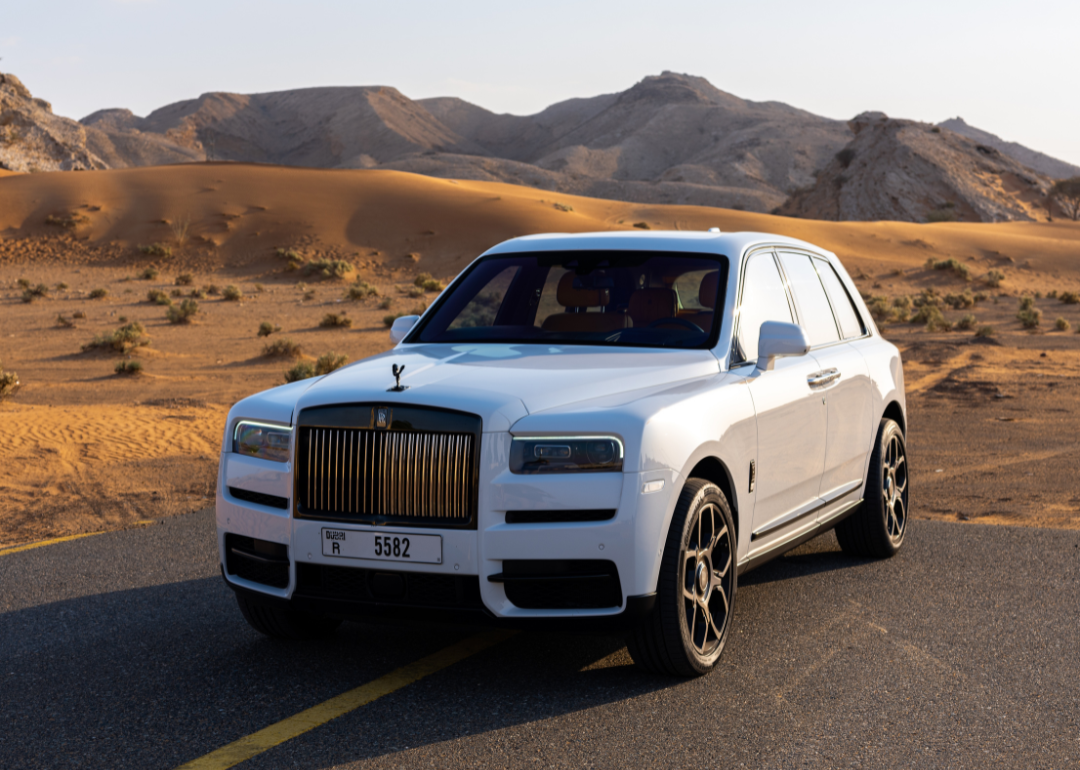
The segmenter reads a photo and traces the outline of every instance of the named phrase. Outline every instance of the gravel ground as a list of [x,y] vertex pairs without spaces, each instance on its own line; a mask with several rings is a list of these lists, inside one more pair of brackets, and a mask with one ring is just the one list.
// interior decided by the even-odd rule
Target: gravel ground
[[[742,578],[734,634],[717,671],[701,680],[678,681],[639,674],[618,638],[524,633],[254,758],[243,767],[688,767],[844,768],[1075,767],[1080,761],[1080,532],[913,521],[903,554],[883,563],[842,557],[831,533]],[[472,628],[347,624],[330,642],[272,643],[247,628],[218,572],[210,510],[139,529],[112,533],[0,557],[0,768],[168,768],[180,764],[477,632]]]

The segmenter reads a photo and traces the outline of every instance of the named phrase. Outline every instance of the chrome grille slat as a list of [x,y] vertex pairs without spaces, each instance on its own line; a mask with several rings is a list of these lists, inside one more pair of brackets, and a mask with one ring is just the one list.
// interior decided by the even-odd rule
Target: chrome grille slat
[[396,519],[439,520],[464,524],[471,520],[474,508],[476,462],[473,434],[338,428],[304,427],[300,469],[298,473],[298,501],[302,501],[302,514],[325,514],[335,517],[382,516]]

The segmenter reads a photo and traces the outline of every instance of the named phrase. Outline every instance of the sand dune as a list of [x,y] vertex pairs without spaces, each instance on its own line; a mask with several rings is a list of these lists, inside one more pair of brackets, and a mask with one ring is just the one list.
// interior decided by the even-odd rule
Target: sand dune
[[[1044,298],[1050,291],[1080,291],[1080,226],[1074,223],[938,224],[825,222],[688,206],[659,206],[583,198],[504,184],[445,180],[385,170],[320,170],[222,163],[60,174],[7,175],[0,179],[0,361],[24,383],[16,396],[0,403],[0,500],[0,545],[77,532],[119,527],[207,505],[227,406],[245,395],[280,383],[292,360],[263,356],[264,343],[286,337],[300,345],[307,360],[332,351],[356,360],[389,347],[384,315],[422,310],[436,294],[418,292],[412,281],[422,271],[447,281],[483,250],[506,238],[537,232],[649,228],[755,230],[801,237],[838,253],[864,293],[889,296],[974,291],[987,297],[972,308],[944,311],[951,322],[970,312],[999,330],[995,339],[976,339],[971,332],[928,332],[921,326],[894,324],[884,330],[904,351],[909,387],[918,517],[1080,527],[1075,431],[1080,422],[1080,307]],[[151,343],[128,354],[146,369],[139,377],[118,377],[112,371],[121,354],[80,351],[86,342],[133,320],[142,324]],[[345,298],[346,283],[289,270],[277,248],[294,249],[307,261],[325,257],[350,261],[354,276],[376,287],[379,295],[357,300]],[[163,307],[148,300],[148,292],[206,292],[193,325],[168,324]],[[1015,318],[1018,295],[1037,292],[1045,315],[1042,327],[1026,331]],[[973,281],[924,267],[927,259],[956,259],[970,270]],[[45,297],[24,303],[19,279],[49,287]],[[348,315],[350,328],[323,328],[319,322],[329,313]],[[978,279],[993,268],[1007,277],[997,290]],[[268,340],[255,335],[263,320],[282,328]],[[171,257],[146,254],[138,247],[156,243],[171,250]],[[215,287],[238,286],[244,299],[230,302]],[[1055,315],[1068,322],[1068,331],[1055,331]],[[186,240],[176,237],[182,222],[189,223]],[[189,273],[193,283],[176,286],[178,276]],[[139,279],[150,264],[160,273]]]

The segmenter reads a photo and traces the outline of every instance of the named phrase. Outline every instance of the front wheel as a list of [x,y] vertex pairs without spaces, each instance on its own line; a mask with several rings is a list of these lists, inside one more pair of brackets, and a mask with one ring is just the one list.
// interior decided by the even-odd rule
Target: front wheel
[[630,654],[639,667],[652,673],[688,677],[704,675],[711,671],[720,657],[730,632],[737,583],[735,530],[729,504],[724,494],[716,485],[702,479],[690,479],[681,492],[667,537],[659,575],[657,604],[652,613],[628,636],[627,643]]
[[898,424],[885,417],[881,422],[869,465],[863,503],[853,514],[837,525],[835,533],[842,550],[849,555],[862,557],[885,558],[895,555],[903,545],[909,514],[909,474],[904,436]]

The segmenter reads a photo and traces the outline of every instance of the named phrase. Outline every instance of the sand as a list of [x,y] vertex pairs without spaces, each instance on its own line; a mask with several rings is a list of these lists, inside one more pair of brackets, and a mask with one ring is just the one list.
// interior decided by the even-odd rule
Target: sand
[[[383,316],[424,307],[436,295],[408,296],[419,271],[447,281],[484,249],[516,234],[624,229],[643,221],[652,229],[758,230],[800,237],[837,252],[866,294],[911,295],[930,287],[940,292],[983,291],[988,298],[970,310],[945,312],[953,322],[969,311],[998,329],[989,343],[968,332],[930,332],[909,324],[889,325],[884,332],[904,350],[911,417],[910,436],[916,517],[1041,526],[1080,527],[1075,435],[1080,413],[1075,385],[1080,367],[1080,335],[1052,330],[1058,315],[1080,329],[1080,307],[1042,298],[1043,324],[1031,333],[1014,320],[1019,294],[1080,289],[1080,226],[1069,222],[983,224],[831,223],[697,207],[644,205],[575,197],[510,185],[435,179],[389,171],[332,171],[234,164],[197,164],[118,171],[12,175],[0,177],[0,361],[24,383],[15,396],[0,402],[0,546],[80,532],[129,526],[210,504],[225,414],[234,400],[283,381],[283,372],[293,361],[265,357],[256,329],[265,320],[283,328],[268,340],[289,337],[309,360],[331,350],[356,360],[389,347]],[[80,351],[95,336],[137,319],[151,342],[131,355],[145,367],[139,376],[119,377],[112,372],[121,354]],[[163,308],[146,300],[150,289],[182,292],[232,284],[245,295],[238,303],[207,293],[193,325],[170,325]],[[343,259],[356,268],[344,281],[304,276],[275,251],[294,248],[305,259]],[[955,258],[969,268],[973,282],[923,267],[925,260]],[[376,285],[380,295],[356,302],[343,298],[353,278]],[[25,304],[18,279],[51,287],[47,297]],[[346,312],[352,328],[320,328],[324,315]],[[992,269],[1007,275],[1000,289],[989,289],[978,279]],[[172,249],[169,258],[146,255],[138,247],[157,243]],[[73,220],[70,228],[45,224],[49,216]],[[192,273],[193,286],[175,286],[177,276]],[[160,271],[152,280],[137,277],[151,264]],[[100,287],[109,293],[102,299],[89,298]],[[59,314],[75,326],[56,325]]]

